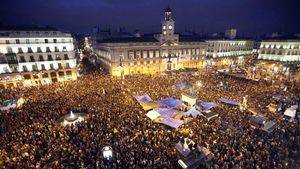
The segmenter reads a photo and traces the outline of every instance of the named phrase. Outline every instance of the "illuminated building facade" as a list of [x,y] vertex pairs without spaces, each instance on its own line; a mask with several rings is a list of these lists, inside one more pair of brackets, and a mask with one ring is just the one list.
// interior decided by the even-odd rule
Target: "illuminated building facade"
[[234,39],[230,40],[222,39],[218,39],[214,40],[207,40],[208,44],[206,55],[206,56],[214,58],[227,57],[236,56],[240,56],[251,55],[253,51],[254,43],[253,41],[249,40],[244,40]]
[[51,30],[41,30],[27,31],[10,30],[6,31],[0,31],[0,87],[5,88],[9,87],[24,86],[24,87],[38,85],[48,84],[54,82],[62,82],[68,80],[77,80],[77,75],[76,62],[74,50],[73,39],[71,35],[63,32]]
[[137,37],[118,38],[104,39],[93,44],[93,48],[98,55],[104,67],[114,76],[120,76],[132,74],[154,74],[169,70],[176,70],[186,68],[200,68],[205,66],[204,60],[207,43],[197,38],[185,37],[181,37],[177,34],[175,34],[175,22],[172,17],[172,12],[170,8],[165,8],[164,19],[161,24],[161,29],[162,33],[156,35]]
[[293,39],[295,40],[266,40],[261,42],[258,59],[274,61],[289,62],[299,62],[300,60],[300,40],[298,39],[299,40]]

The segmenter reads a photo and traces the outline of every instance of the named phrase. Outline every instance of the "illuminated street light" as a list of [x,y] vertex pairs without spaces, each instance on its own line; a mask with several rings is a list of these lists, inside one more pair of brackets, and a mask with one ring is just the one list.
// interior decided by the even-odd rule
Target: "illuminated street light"
[[113,156],[113,152],[112,147],[108,146],[104,146],[106,147],[103,147],[102,151],[103,157],[104,159],[109,161],[110,160],[111,160]]

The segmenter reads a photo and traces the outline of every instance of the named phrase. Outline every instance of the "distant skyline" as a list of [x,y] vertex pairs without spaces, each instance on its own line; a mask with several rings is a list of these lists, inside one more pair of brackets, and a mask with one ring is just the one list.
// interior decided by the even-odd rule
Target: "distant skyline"
[[223,32],[227,29],[234,28],[238,30],[238,34],[244,36],[258,36],[264,34],[268,34],[275,32],[300,33],[300,14],[299,9],[300,3],[296,0],[183,0],[92,0],[25,0],[2,0],[0,8],[0,23],[7,25],[28,25],[30,24],[54,26],[62,30],[80,33],[90,33],[93,27],[98,25],[103,26],[110,25],[115,28],[124,27],[131,32],[138,28],[142,33],[160,32],[160,22],[163,18],[163,9],[169,5],[173,11],[173,16],[176,22],[175,25],[176,32],[182,32],[187,29],[200,33],[204,33]]

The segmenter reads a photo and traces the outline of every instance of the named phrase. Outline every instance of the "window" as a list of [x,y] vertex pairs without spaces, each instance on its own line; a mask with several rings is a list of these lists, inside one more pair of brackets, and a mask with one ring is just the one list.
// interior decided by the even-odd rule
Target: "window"
[[37,47],[37,51],[38,53],[42,53],[41,47]]
[[58,74],[61,78],[62,77],[64,76],[64,72],[60,71],[59,70]]
[[35,65],[32,65],[32,70],[34,71],[38,71],[36,63]]
[[43,55],[39,55],[39,61],[44,61]]
[[29,70],[27,68],[24,64],[23,66],[23,71],[26,72]]
[[29,39],[26,39],[26,44],[29,44],[30,43]]
[[70,71],[66,71],[67,76],[71,76],[72,74],[72,72]]
[[25,76],[24,74],[24,79],[27,80],[31,79],[31,75],[30,74],[26,74]]
[[149,51],[149,58],[153,58],[153,51]]
[[20,44],[20,40],[18,39],[16,39],[16,44]]
[[7,47],[7,53],[13,53],[13,51],[11,47]]
[[33,53],[32,49],[30,48],[32,47],[28,47],[27,53],[28,52],[29,53]]
[[61,58],[59,54],[56,54],[56,60],[61,60]]
[[45,70],[45,65],[43,64],[41,64],[41,69],[44,70]]
[[30,58],[30,62],[35,62],[34,56],[31,55]]
[[35,43],[39,43],[39,39],[35,39]]
[[66,46],[63,46],[63,51],[67,51]]
[[63,69],[62,64],[60,63],[58,63],[58,67],[59,69]]
[[57,39],[53,39],[53,42],[56,43],[57,43]]
[[10,44],[10,41],[8,40],[6,40],[6,44]]
[[48,39],[44,39],[45,43],[48,43]]
[[56,72],[51,72],[50,75],[52,77],[56,77]]
[[55,45],[55,52],[59,52],[58,46],[57,48]]
[[[34,74],[32,75],[34,79],[38,79],[40,77],[36,74]],[[36,84],[38,84],[37,81]]]
[[69,60],[68,54],[64,54],[64,60]]
[[68,63],[66,63],[66,68],[69,69],[70,68],[70,64]]
[[25,58],[23,57],[25,56],[20,56],[20,58],[19,62],[26,62]]
[[128,54],[128,58],[129,60],[133,60],[134,58],[134,52],[133,51],[129,51]]
[[50,69],[54,70],[52,69],[54,69],[54,65],[52,64],[50,64]]
[[156,57],[160,57],[160,51],[158,50],[156,50],[155,55]]
[[18,53],[23,53],[22,48],[18,48]]
[[143,51],[142,54],[142,58],[147,58],[148,56],[148,51]]
[[51,52],[49,47],[46,47],[46,52]]
[[140,51],[136,51],[135,54],[135,59],[139,59],[141,54],[141,52]]
[[43,73],[42,76],[44,78],[48,78],[48,76],[49,78],[48,73]]
[[48,61],[53,61],[52,55],[48,55]]

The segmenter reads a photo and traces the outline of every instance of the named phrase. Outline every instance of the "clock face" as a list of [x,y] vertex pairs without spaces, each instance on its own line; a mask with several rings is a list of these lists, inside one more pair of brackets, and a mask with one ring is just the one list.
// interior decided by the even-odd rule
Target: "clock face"
[[169,28],[171,30],[173,28],[172,25],[169,25],[168,29]]
[[163,26],[163,29],[166,29],[166,26]]

